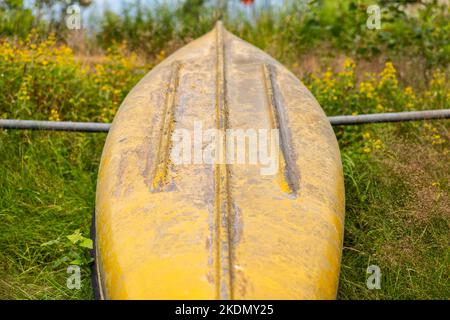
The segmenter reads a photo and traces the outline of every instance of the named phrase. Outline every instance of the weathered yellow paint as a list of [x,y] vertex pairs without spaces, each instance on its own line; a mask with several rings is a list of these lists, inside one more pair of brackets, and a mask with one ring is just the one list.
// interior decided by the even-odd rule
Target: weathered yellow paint
[[[219,23],[214,30],[176,52],[147,74],[126,98],[116,116],[104,147],[98,178],[96,208],[97,261],[103,297],[109,299],[332,299],[336,297],[343,237],[344,201],[343,177],[339,150],[335,136],[324,113],[312,95],[292,73],[268,55],[226,31]],[[193,129],[195,119],[203,121],[203,128],[280,129],[280,168],[277,174],[270,176],[260,175],[260,165],[232,164],[196,164],[176,165],[170,161],[171,136],[177,128]]]

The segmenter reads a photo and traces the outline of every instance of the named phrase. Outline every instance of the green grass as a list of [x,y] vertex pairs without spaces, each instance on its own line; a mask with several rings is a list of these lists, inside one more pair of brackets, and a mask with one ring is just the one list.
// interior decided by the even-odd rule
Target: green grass
[[[448,157],[443,157],[441,151],[425,141],[398,138],[398,130],[405,126],[410,134],[418,130],[409,124],[402,125],[391,125],[387,133],[381,127],[375,131],[387,140],[385,150],[377,152],[366,159],[348,157],[343,149],[343,159],[346,182],[346,215],[344,247],[339,294],[339,299],[448,299],[450,295],[448,283],[450,274],[450,252],[448,246],[450,223],[450,208],[449,193],[450,169],[448,165]],[[368,290],[365,283],[368,276],[365,271],[369,265],[376,265],[380,267],[382,275],[381,290]],[[441,123],[442,128],[449,130],[448,124]]]
[[[94,206],[95,186],[97,169],[104,139],[104,134],[89,134],[0,131],[0,180],[2,184],[0,192],[0,299],[87,299],[92,297],[88,264],[82,265],[82,290],[70,290],[66,287],[67,267],[73,258],[87,256],[87,250],[70,244],[66,236],[73,234],[75,230],[80,229],[84,235],[89,235],[90,221]],[[52,240],[57,240],[53,245],[41,245]]]

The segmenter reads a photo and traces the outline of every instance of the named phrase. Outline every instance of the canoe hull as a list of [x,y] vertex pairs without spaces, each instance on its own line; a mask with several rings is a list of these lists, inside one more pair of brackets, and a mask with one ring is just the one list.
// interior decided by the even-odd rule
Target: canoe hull
[[[344,203],[343,176],[339,150],[334,133],[324,113],[312,95],[294,75],[268,55],[219,27],[173,54],[145,76],[126,98],[115,117],[103,151],[98,178],[96,205],[96,242],[98,274],[102,297],[106,299],[335,299],[337,290],[343,237]],[[277,129],[279,139],[278,168],[270,174],[262,174],[262,163],[206,163],[198,151],[205,151],[204,143],[197,150],[194,139],[190,161],[183,160],[181,164],[174,160],[175,135],[180,132],[195,133],[200,127],[204,131],[211,128],[216,130],[239,129],[256,131]]]

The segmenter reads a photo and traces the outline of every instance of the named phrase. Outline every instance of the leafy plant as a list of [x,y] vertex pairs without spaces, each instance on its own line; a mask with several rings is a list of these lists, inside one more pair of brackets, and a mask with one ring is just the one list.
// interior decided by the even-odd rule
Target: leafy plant
[[41,244],[42,247],[49,246],[53,246],[64,255],[58,259],[54,261],[54,267],[58,267],[63,264],[84,266],[90,264],[93,260],[88,250],[93,250],[93,244],[92,240],[83,236],[79,229],[76,229],[73,234],[67,235],[64,239],[59,238],[45,242],[46,243]]

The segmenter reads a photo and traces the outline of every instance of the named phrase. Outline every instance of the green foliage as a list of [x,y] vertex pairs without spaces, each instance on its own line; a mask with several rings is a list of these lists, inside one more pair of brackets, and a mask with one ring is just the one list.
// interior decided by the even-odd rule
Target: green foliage
[[[282,7],[263,7],[251,19],[242,12],[231,12],[224,8],[216,9],[203,0],[187,0],[176,5],[157,3],[148,6],[132,3],[124,4],[124,10],[119,14],[106,10],[101,17],[97,18],[95,31],[92,40],[105,49],[116,43],[126,42],[129,49],[154,56],[176,43],[184,43],[207,32],[218,18],[223,18],[230,30],[259,47],[270,52],[280,59],[295,59],[298,55],[314,48],[329,46],[335,50],[357,57],[371,57],[384,52],[391,56],[423,57],[426,67],[445,66],[450,63],[450,30],[449,7],[436,1],[425,2],[413,1],[380,1],[382,30],[369,30],[365,24],[368,18],[367,7],[373,4],[370,0],[318,1],[293,1]],[[45,21],[34,16],[30,9],[25,9],[21,0],[8,0],[0,9],[0,34],[10,36],[25,38],[33,28],[38,28],[41,32],[58,31],[58,39],[69,38],[71,31],[63,27],[60,15]],[[59,1],[38,1],[35,6],[41,10],[50,10]]]
[[[184,43],[205,33],[210,30],[220,15],[224,14],[222,18],[231,31],[261,48],[270,52],[278,58],[294,60],[298,55],[315,48],[330,46],[335,50],[357,57],[371,57],[387,51],[389,56],[423,57],[428,67],[445,66],[450,62],[449,45],[450,23],[448,6],[434,3],[419,4],[405,3],[401,1],[389,1],[382,4],[382,30],[369,30],[366,25],[368,17],[367,8],[373,2],[360,0],[330,1],[312,1],[308,4],[304,1],[294,1],[281,8],[262,8],[255,17],[250,18],[241,12],[219,12],[201,0],[190,0],[181,3],[178,7],[161,4],[150,7],[137,7],[128,4],[120,15],[107,11],[102,19],[98,21],[100,29],[97,35],[98,43],[105,48],[116,42],[126,42],[130,49],[154,56],[164,49],[176,42]],[[407,13],[414,6],[418,10],[417,14]]]
[[36,20],[31,10],[24,8],[23,0],[8,0],[6,1],[0,2],[0,36],[17,37],[24,38],[31,30],[35,24]]
[[9,89],[0,91],[0,116],[10,118],[85,121],[111,121],[119,105],[129,91],[145,73],[148,67],[139,64],[135,55],[125,53],[123,47],[119,46],[111,47],[100,63],[87,66],[76,60],[71,49],[63,45],[56,45],[54,36],[42,41],[33,33],[24,41],[0,40],[0,87]]
[[99,21],[102,32],[98,33],[97,40],[100,46],[107,48],[116,43],[126,42],[130,49],[142,52],[158,53],[165,48],[167,44],[173,37],[174,25],[174,21],[171,16],[171,12],[167,6],[162,5],[152,10],[147,10],[131,7],[126,7],[120,16],[111,11],[106,11],[103,20]]
[[[379,74],[366,72],[357,79],[356,70],[357,66],[352,59],[347,59],[342,66],[335,66],[334,69],[341,69],[341,71],[334,70],[330,67],[323,74],[307,74],[303,80],[306,85],[329,115],[355,114],[366,114],[388,112],[410,111],[426,109],[450,109],[450,83],[448,75],[438,69],[433,72],[430,80],[426,85],[425,89],[418,92],[410,86],[404,86],[399,82],[397,70],[392,62],[386,62],[383,70]],[[349,144],[358,145],[362,152],[369,153],[383,147],[381,140],[371,137],[369,133],[361,134],[360,128],[349,126],[335,129],[341,144]],[[439,134],[431,140],[433,144],[440,144],[444,141]],[[432,134],[427,133],[426,135],[432,137]]]

